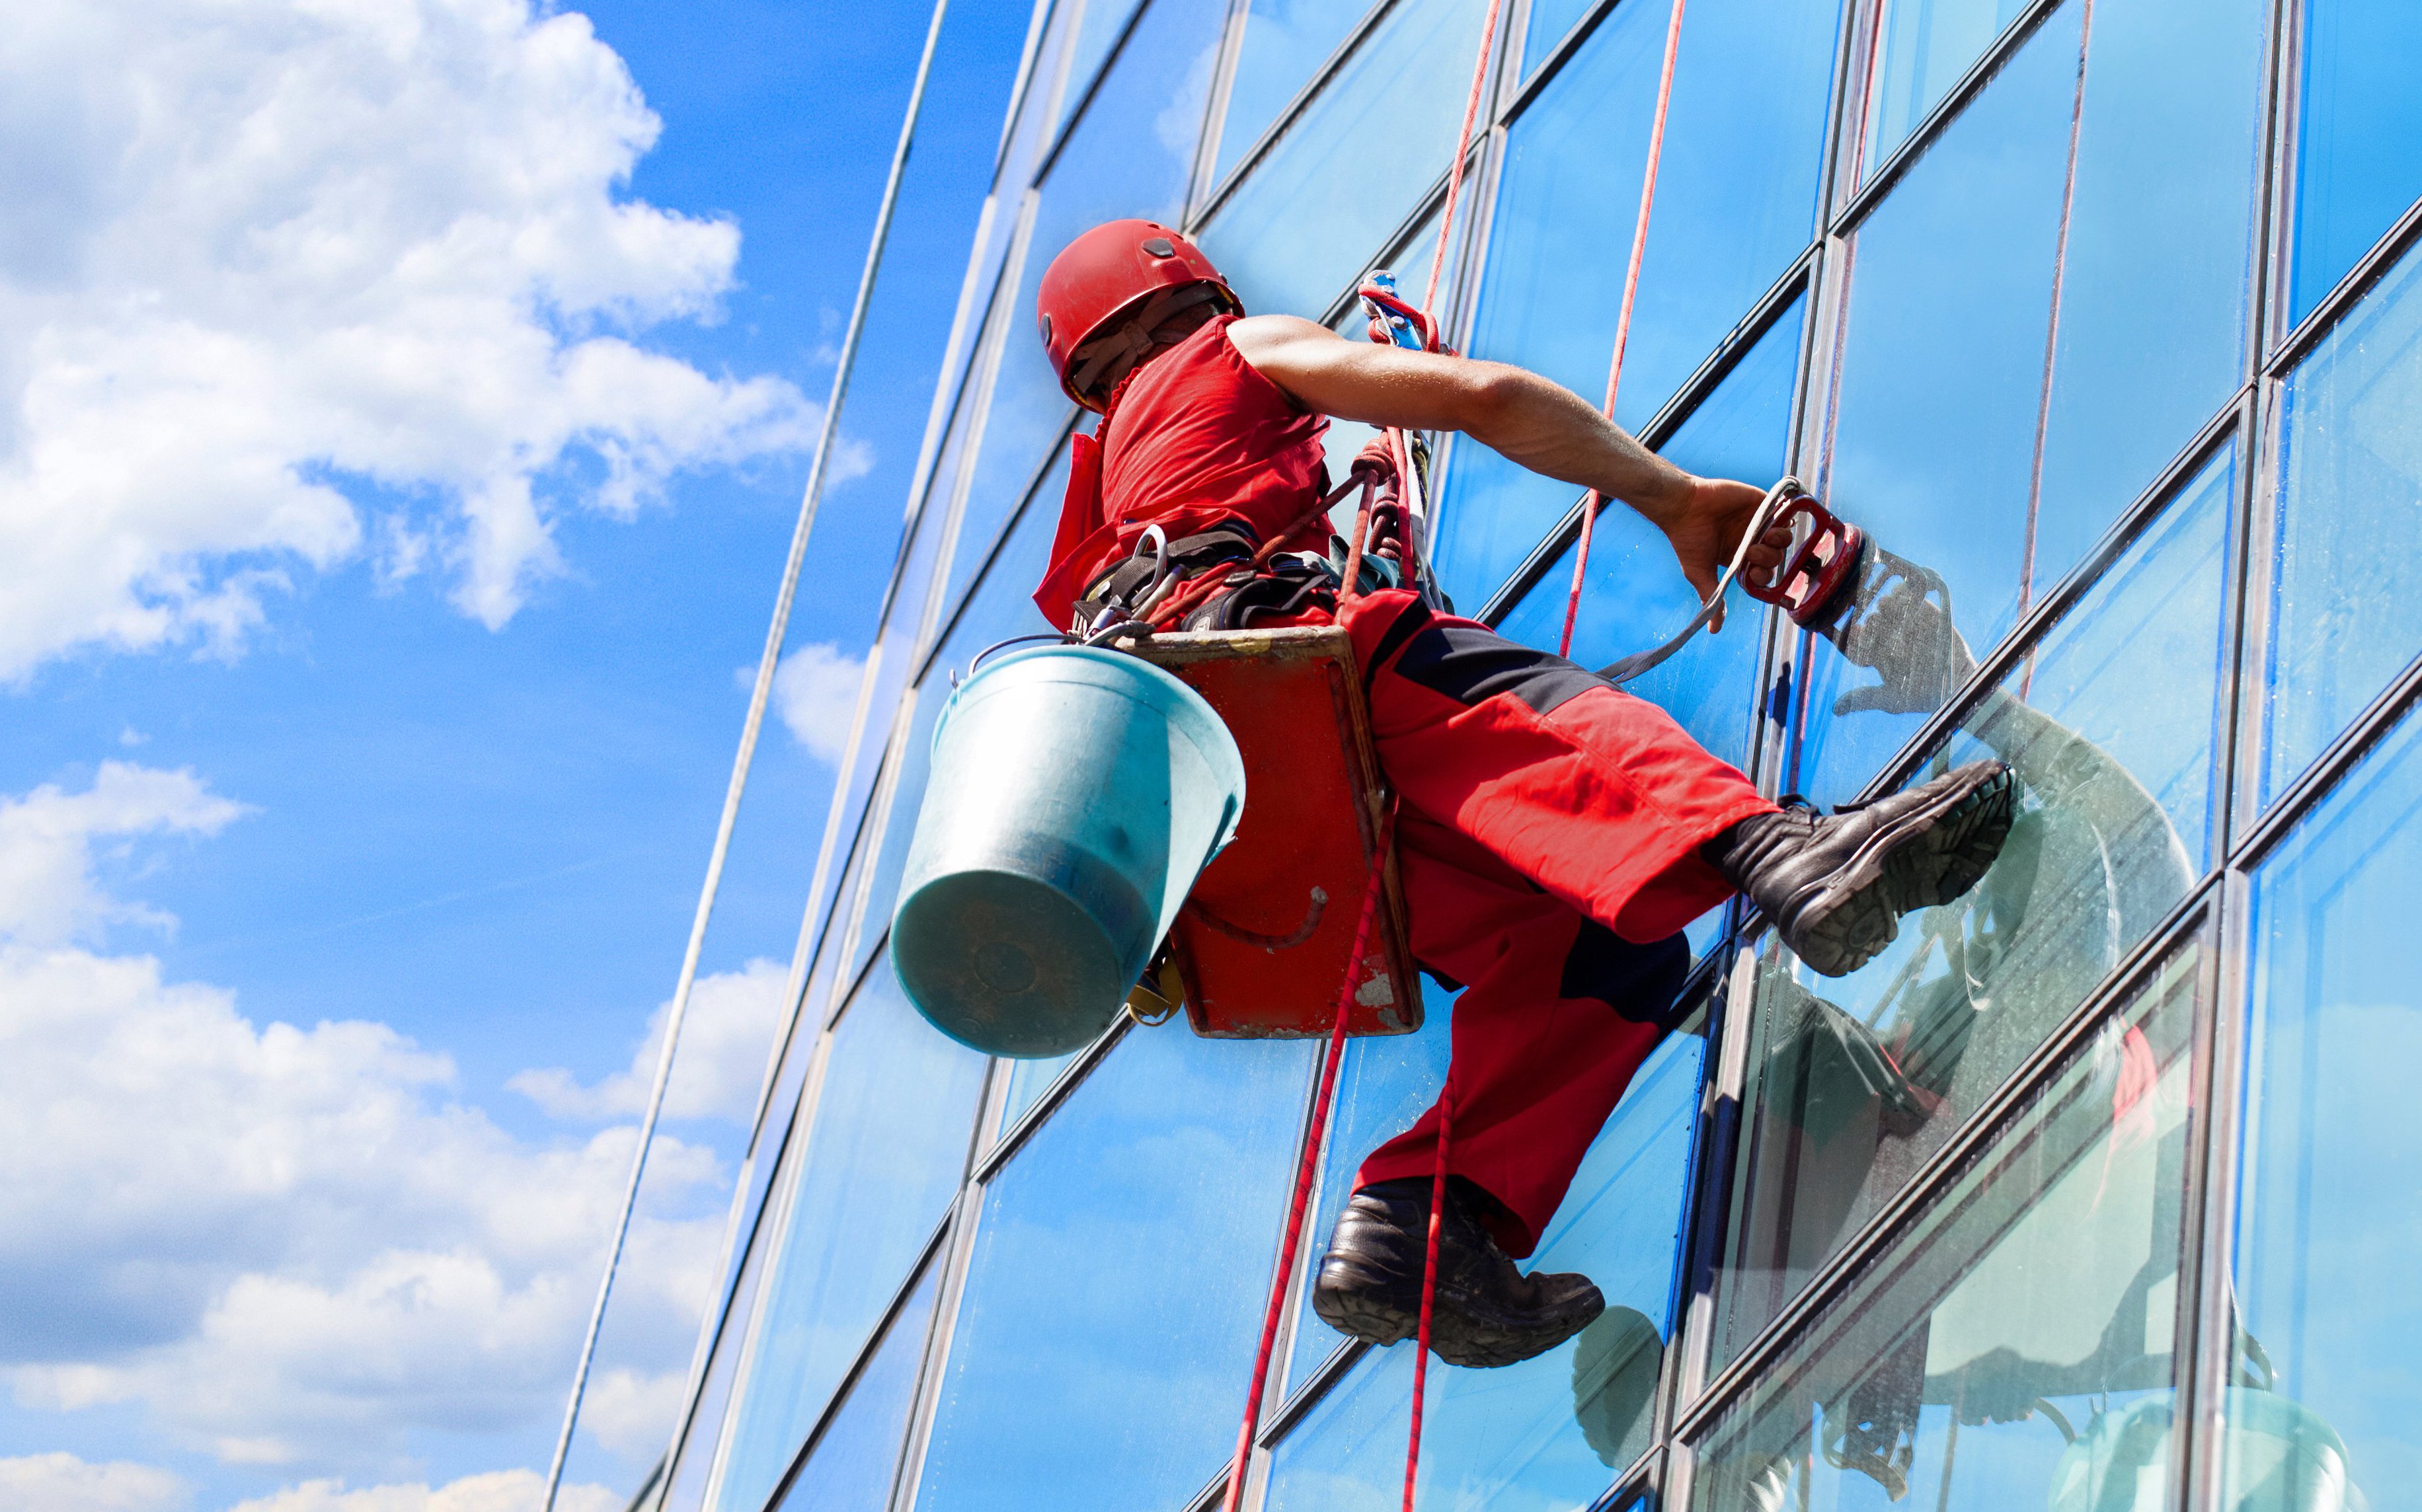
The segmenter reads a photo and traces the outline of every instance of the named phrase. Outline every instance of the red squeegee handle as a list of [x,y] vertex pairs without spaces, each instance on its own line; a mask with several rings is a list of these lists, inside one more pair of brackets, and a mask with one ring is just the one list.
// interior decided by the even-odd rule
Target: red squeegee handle
[[1772,523],[1789,528],[1804,519],[1811,528],[1805,540],[1766,588],[1741,577],[1741,587],[1754,599],[1783,607],[1796,623],[1805,627],[1820,616],[1844,587],[1865,544],[1863,531],[1835,516],[1813,497],[1803,494],[1792,499]]

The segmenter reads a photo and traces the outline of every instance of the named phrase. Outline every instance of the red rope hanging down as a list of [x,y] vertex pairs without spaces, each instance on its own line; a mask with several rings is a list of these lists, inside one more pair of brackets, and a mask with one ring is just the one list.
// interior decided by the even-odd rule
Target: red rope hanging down
[[[1686,0],[1673,0],[1634,233],[1620,305],[1603,410],[1612,419],[1654,202]],[[1584,501],[1580,538],[1558,653],[1568,657],[1591,551],[1595,518],[1603,500],[1594,489]]]
[[1239,1512],[1270,1364],[1286,1294],[1292,1279],[1311,1192],[1318,1168],[1332,1099],[1340,1069],[1359,968],[1366,954],[1382,894],[1390,825],[1383,816],[1373,865],[1303,1146],[1274,1284],[1256,1356],[1253,1377],[1232,1465],[1223,1507],[1225,1512]]

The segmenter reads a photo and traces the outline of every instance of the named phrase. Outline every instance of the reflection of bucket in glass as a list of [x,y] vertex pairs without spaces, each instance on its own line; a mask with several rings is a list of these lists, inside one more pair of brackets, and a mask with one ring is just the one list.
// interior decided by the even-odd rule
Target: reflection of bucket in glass
[[890,941],[894,969],[912,1002],[935,1027],[971,1048],[1003,1056],[1049,1057],[1078,1049],[1108,1029],[1203,868],[1234,834],[1245,799],[1244,767],[1234,739],[1208,704],[1172,675],[1124,653],[1059,646],[1014,654],[983,667],[955,691],[936,722],[930,776],[905,865]]
[[[2367,1504],[2349,1479],[2345,1444],[2334,1429],[2300,1402],[2269,1391],[2232,1386],[2225,1393],[2223,1409],[2224,1504],[2231,1512],[2362,1512]],[[2165,1512],[2173,1501],[2170,1487],[2174,1423],[2172,1393],[2155,1392],[2097,1414],[2062,1454],[2053,1473],[2047,1512]]]

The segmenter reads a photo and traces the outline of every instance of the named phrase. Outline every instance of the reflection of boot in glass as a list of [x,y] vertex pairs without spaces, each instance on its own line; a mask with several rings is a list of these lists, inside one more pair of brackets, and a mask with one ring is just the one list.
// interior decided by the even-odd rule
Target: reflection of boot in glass
[[1654,1403],[1664,1344],[1651,1320],[1633,1308],[1612,1307],[1581,1333],[1573,1361],[1572,1380],[1576,1417],[1592,1450],[1603,1464],[1617,1471],[1626,1467],[1648,1445],[1650,1408]]
[[1822,1454],[1829,1464],[1866,1475],[1882,1487],[1891,1500],[1897,1501],[1908,1493],[1908,1475],[1914,1459],[1929,1330],[1922,1326],[1910,1334],[1840,1401],[1827,1403],[1823,1410]]
[[1784,1110],[1790,1122],[1822,1146],[1854,1118],[1874,1107],[1883,1131],[1905,1138],[1923,1127],[1942,1101],[1913,1085],[1867,1025],[1777,973],[1769,979],[1769,999],[1773,1045],[1762,1073],[1767,1103]]
[[1773,922],[1785,944],[1820,974],[1841,976],[1866,963],[1895,938],[1899,914],[1951,902],[1975,884],[1998,854],[2015,815],[2015,788],[2008,767],[1990,761],[1971,763],[1917,787],[1829,817],[1803,805],[1743,819],[1701,848],[1701,854]]
[[[1473,1368],[1512,1364],[1550,1349],[1579,1332],[1604,1310],[1603,1297],[1587,1277],[1570,1273],[1524,1274],[1469,1213],[1469,1183],[1451,1177],[1440,1233],[1432,1333],[1432,1350],[1448,1363]],[[1342,1212],[1313,1287],[1313,1308],[1324,1322],[1351,1336],[1382,1346],[1417,1335],[1429,1208],[1430,1177],[1409,1177],[1370,1184],[1355,1192]]]

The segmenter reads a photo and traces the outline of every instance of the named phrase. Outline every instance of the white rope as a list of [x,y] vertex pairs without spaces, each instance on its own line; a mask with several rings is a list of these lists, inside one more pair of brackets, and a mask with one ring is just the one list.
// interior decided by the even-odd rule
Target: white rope
[[612,1243],[588,1327],[547,1479],[543,1512],[554,1511],[614,1279],[627,1239],[654,1132],[659,1121],[703,943],[778,662],[854,362],[904,173],[949,0],[936,0],[871,239],[799,510],[706,872],[665,1028],[664,1040]]

